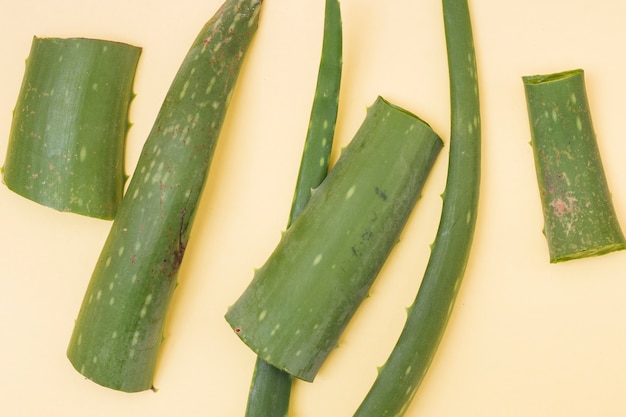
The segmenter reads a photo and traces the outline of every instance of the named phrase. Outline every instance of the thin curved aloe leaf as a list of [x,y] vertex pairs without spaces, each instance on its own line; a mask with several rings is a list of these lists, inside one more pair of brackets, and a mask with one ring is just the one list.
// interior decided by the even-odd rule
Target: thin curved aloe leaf
[[363,300],[395,244],[419,196],[434,161],[442,146],[440,137],[421,119],[379,97],[369,109],[362,125],[326,178],[316,190],[301,214],[284,233],[280,242],[265,264],[257,270],[251,283],[226,314],[226,319],[239,337],[262,359],[302,380],[312,381],[329,353],[336,347],[339,337]]
[[273,366],[259,357],[257,357],[247,402],[245,417],[286,417],[288,414],[292,388],[293,377],[289,374]]
[[[311,112],[310,119],[288,223],[288,227],[300,214],[310,199],[312,190],[318,187],[327,174],[337,118],[342,67],[342,26],[340,5],[338,0],[326,0],[325,9],[323,41],[316,90]],[[287,416],[291,394],[292,376],[288,373],[280,370],[258,357],[255,366],[246,411],[246,417],[264,417]]]
[[128,110],[133,97],[132,88],[141,49],[132,45],[104,40],[80,38],[41,38],[34,36],[21,88],[13,116],[6,159],[3,169],[3,180],[9,189],[33,201],[55,209],[105,219],[113,219],[122,198],[125,179],[124,164],[125,144],[128,127]]
[[337,119],[342,67],[342,25],[340,5],[339,0],[326,0],[325,7],[324,30],[322,49],[316,89],[303,153],[289,219],[289,225],[298,217],[310,199],[312,190],[318,187],[327,175]]
[[75,324],[67,352],[69,360],[80,373],[99,384],[118,390],[132,392],[152,388],[157,357],[162,340],[163,325],[189,238],[198,203],[205,184],[212,157],[235,84],[244,58],[257,29],[261,0],[227,0],[198,34],[173,81],[151,131],[145,143],[135,171],[94,270]]
[[449,72],[451,109],[451,130],[447,181],[443,197],[443,207],[439,226],[425,273],[415,300],[409,309],[406,323],[396,344],[386,362],[379,370],[377,378],[354,415],[360,417],[400,416],[404,415],[424,378],[442,338],[454,305],[464,275],[472,244],[477,215],[481,168],[481,138],[478,81],[472,28],[467,0],[443,0],[443,12]]
[[526,95],[535,165],[544,219],[544,234],[547,240],[551,263],[605,254],[626,248],[624,237],[613,205],[596,138],[587,97],[583,69],[577,69],[553,74],[522,77]]

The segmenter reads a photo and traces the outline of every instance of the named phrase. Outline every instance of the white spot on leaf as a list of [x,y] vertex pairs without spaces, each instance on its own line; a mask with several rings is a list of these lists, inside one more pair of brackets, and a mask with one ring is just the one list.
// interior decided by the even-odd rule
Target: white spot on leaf
[[356,186],[353,185],[347,192],[346,195],[345,199],[347,200],[351,198],[354,194],[356,190]]

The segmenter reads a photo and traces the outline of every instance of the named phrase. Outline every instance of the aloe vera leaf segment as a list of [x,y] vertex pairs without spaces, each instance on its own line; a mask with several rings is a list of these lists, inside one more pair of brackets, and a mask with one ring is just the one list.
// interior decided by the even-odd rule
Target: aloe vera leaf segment
[[577,69],[551,74],[522,77],[526,97],[535,167],[544,219],[544,232],[548,245],[550,263],[554,263],[591,256],[596,256],[625,249],[626,243],[614,208],[593,125],[587,96],[583,69]]
[[53,209],[109,220],[115,216],[122,197],[125,181],[124,162],[126,135],[129,127],[128,112],[133,95],[132,88],[141,48],[123,43],[97,39],[79,38],[47,38],[33,37],[24,77],[13,115],[6,158],[3,170],[3,180],[9,189],[24,197]]
[[442,146],[441,138],[423,120],[380,97],[368,109],[365,120],[326,178],[314,193],[301,214],[283,235],[281,240],[264,265],[257,270],[251,283],[226,314],[226,319],[239,337],[259,356],[273,365],[305,381],[312,381],[326,358],[335,347],[341,334],[363,300],[395,244],[419,196],[434,161]]
[[430,365],[445,331],[465,272],[471,249],[477,216],[481,168],[481,143],[480,110],[477,70],[468,0],[443,0],[443,13],[449,72],[451,108],[451,127],[448,172],[440,222],[427,267],[416,298],[408,310],[407,320],[399,338],[385,364],[381,367],[374,383],[354,415],[360,417],[402,416],[406,412]]
[[146,141],[133,176],[96,265],[76,321],[67,352],[69,360],[81,374],[99,384],[117,390],[133,392],[152,388],[157,356],[162,340],[162,331],[169,304],[177,283],[177,277],[190,234],[200,196],[205,184],[212,157],[231,96],[245,56],[258,25],[261,0],[226,0],[198,34],[173,81]]
[[[342,26],[340,4],[338,0],[325,0],[323,40],[317,82],[306,138],[287,227],[298,217],[308,202],[313,189],[317,188],[327,175],[332,149],[338,110],[342,68]],[[293,376],[277,368],[258,357],[256,362],[250,389],[245,417],[261,417],[288,416]]]

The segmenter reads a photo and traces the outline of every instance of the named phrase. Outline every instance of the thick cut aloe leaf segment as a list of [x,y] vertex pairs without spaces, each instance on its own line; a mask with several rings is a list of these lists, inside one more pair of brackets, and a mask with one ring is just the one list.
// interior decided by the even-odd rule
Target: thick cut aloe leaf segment
[[103,40],[80,38],[42,38],[34,37],[13,117],[6,159],[3,169],[3,180],[9,189],[40,204],[62,211],[67,211],[103,219],[113,219],[122,198],[125,180],[124,153],[128,123],[128,110],[133,96],[132,88],[141,48],[127,44]]
[[206,181],[213,154],[239,72],[258,25],[261,0],[227,0],[201,31],[193,43],[170,88],[152,129],[146,141],[133,176],[94,270],[74,327],[67,353],[72,365],[86,377],[104,386],[123,391],[141,391],[151,388],[167,310],[177,282],[178,272],[186,249],[199,200]]
[[339,337],[363,299],[396,242],[417,200],[434,161],[442,146],[442,141],[424,121],[379,97],[368,110],[363,124],[319,188],[315,190],[308,204],[283,235],[278,245],[265,264],[258,270],[249,286],[226,314],[226,318],[236,333],[262,359],[300,379],[312,381],[325,359],[338,342]]
[[544,218],[544,233],[548,243],[550,262],[554,263],[579,258],[600,255],[626,248],[624,237],[615,212],[603,167],[592,121],[586,90],[583,70],[578,69],[553,74],[522,77],[526,95],[535,165]]

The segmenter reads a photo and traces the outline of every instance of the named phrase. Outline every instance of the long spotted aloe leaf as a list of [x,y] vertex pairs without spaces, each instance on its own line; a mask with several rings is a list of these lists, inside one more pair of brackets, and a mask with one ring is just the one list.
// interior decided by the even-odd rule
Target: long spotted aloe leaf
[[197,36],[173,81],[144,146],[133,176],[96,265],[79,312],[67,352],[68,357],[75,368],[86,377],[104,386],[128,392],[147,390],[152,387],[157,356],[162,340],[163,325],[190,234],[198,202],[206,181],[212,157],[231,96],[246,52],[257,29],[261,0],[226,0]]

